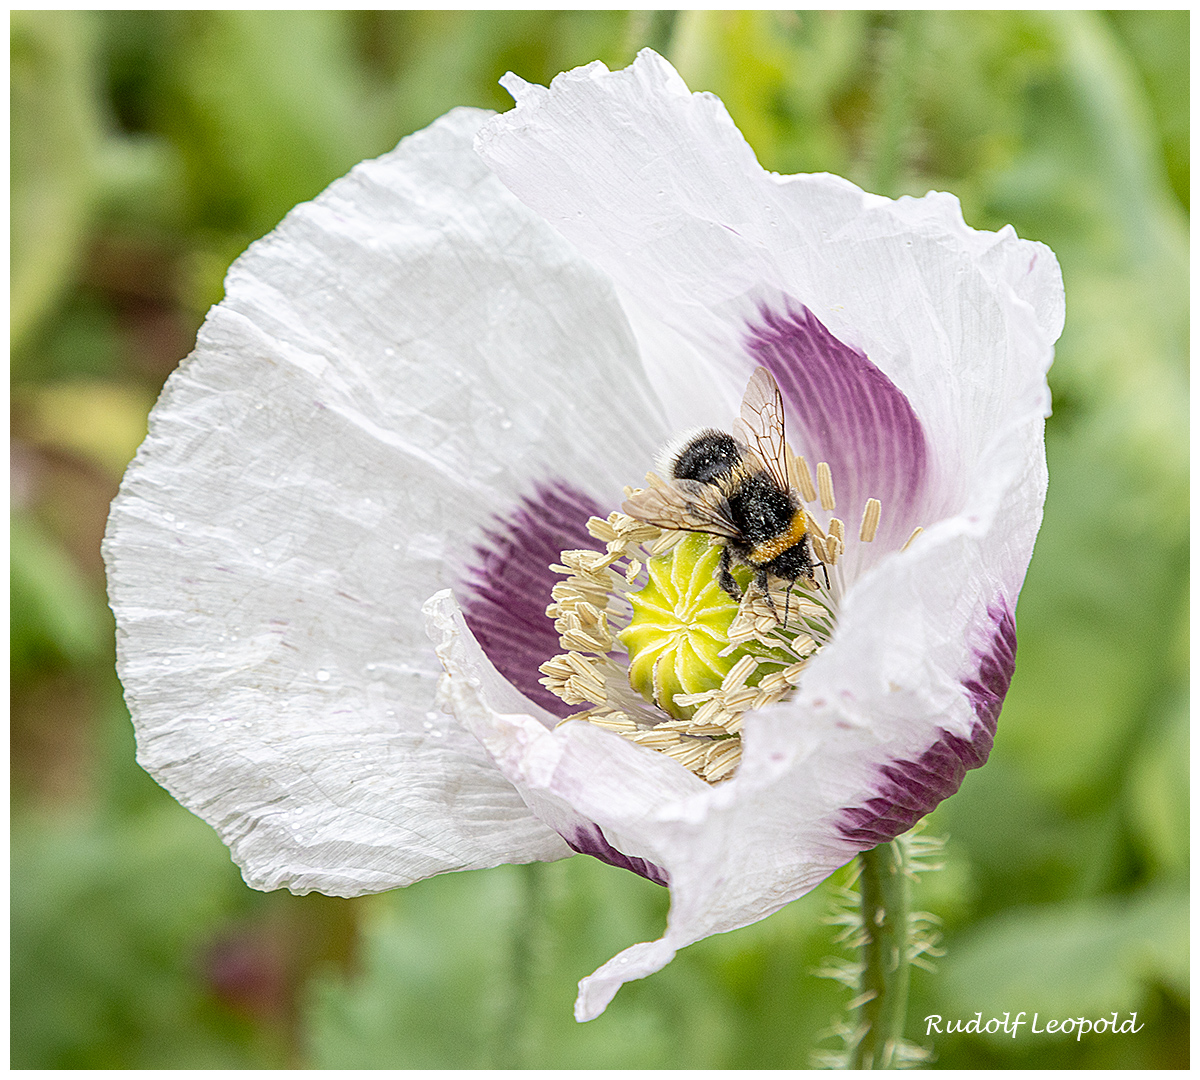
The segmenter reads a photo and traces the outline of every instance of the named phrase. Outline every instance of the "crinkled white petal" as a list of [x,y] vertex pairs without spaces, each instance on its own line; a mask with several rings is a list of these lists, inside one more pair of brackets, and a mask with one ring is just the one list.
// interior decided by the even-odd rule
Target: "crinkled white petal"
[[512,190],[615,280],[638,335],[651,381],[663,396],[675,426],[728,425],[755,360],[744,347],[746,329],[760,303],[779,306],[785,296],[808,307],[840,341],[860,349],[909,398],[934,453],[933,480],[921,507],[884,507],[884,521],[901,511],[923,525],[964,508],[971,474],[1003,428],[1049,410],[1044,378],[1063,319],[1061,279],[1053,255],[1043,245],[1019,240],[1011,230],[979,234],[964,225],[956,198],[941,193],[895,202],[863,192],[847,181],[826,174],[783,177],[763,171],[718,98],[690,92],[668,63],[647,49],[629,69],[611,73],[599,63],[559,75],[548,89],[505,77],[518,107],[488,123],[476,141],[483,157]]
[[560,857],[569,851],[555,832],[532,814],[474,737],[434,708],[440,666],[423,632],[419,607],[432,592],[454,584],[484,526],[540,480],[564,480],[608,505],[618,505],[630,462],[648,461],[666,433],[622,313],[607,282],[491,175],[471,149],[483,112],[459,109],[378,160],[365,162],[251,248],[229,271],[226,300],[210,312],[193,354],[170,379],[113,508],[105,549],[118,628],[119,668],[138,733],[139,760],[173,794],[216,827],[252,885],[347,895],[388,888],[445,870]]

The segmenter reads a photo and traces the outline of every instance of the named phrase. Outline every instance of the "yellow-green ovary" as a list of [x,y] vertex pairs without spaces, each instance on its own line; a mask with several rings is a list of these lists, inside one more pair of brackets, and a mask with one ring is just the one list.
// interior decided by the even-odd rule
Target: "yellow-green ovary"
[[[634,609],[631,624],[617,635],[630,654],[629,677],[631,685],[646,698],[676,718],[689,719],[699,706],[678,705],[675,696],[699,693],[719,687],[725,675],[746,651],[738,649],[723,657],[720,653],[729,646],[728,632],[739,606],[717,584],[721,550],[705,536],[692,533],[664,555],[650,560],[647,565],[649,581],[643,589],[629,597]],[[747,568],[735,568],[734,574],[743,590],[753,576]]]

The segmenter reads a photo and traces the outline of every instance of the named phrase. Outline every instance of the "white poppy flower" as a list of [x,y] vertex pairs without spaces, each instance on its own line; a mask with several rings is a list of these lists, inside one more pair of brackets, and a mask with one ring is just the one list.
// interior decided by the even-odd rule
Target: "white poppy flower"
[[[506,77],[518,107],[499,117],[458,109],[299,207],[236,262],[189,358],[170,379],[113,508],[106,545],[121,676],[137,730],[140,762],[184,804],[215,826],[252,886],[348,896],[391,888],[440,872],[588,853],[670,886],[673,901],[664,937],[626,950],[581,983],[577,1017],[598,1016],[621,984],[662,968],[682,945],[759,920],[807,891],[858,852],[904,832],[986,759],[1014,663],[1014,610],[1045,501],[1046,374],[1063,318],[1062,282],[1052,252],[1013,234],[971,231],[950,195],[887,201],[830,175],[782,177],[762,170],[717,98],[690,92],[666,62],[648,50],[621,73],[594,64],[559,76],[548,89]],[[586,520],[617,510],[672,434],[701,424],[729,430],[751,373],[762,364],[779,382],[793,450],[827,466],[839,514],[858,515],[871,497],[882,505],[874,541],[860,542],[853,519],[827,593],[836,621],[781,699],[741,716],[740,765],[718,783],[592,722],[559,722],[574,710],[543,687],[539,667],[562,649],[547,609],[561,551],[600,547]],[[837,530],[819,499],[809,504],[814,529]]]

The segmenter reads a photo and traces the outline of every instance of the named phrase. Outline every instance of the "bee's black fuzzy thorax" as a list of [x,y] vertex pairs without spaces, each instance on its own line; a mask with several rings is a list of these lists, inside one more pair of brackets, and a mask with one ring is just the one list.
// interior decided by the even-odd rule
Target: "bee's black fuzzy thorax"
[[741,464],[743,453],[738,443],[731,435],[715,430],[706,430],[690,440],[674,460],[672,471],[674,479],[686,479],[708,484],[728,475]]
[[766,472],[759,472],[742,477],[735,487],[726,494],[730,516],[740,529],[748,548],[777,536],[788,529],[796,512],[792,499],[774,483]]

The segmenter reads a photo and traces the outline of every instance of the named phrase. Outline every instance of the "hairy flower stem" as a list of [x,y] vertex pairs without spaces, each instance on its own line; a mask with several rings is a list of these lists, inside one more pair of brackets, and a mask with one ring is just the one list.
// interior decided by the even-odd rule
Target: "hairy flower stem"
[[897,1064],[897,1051],[902,1042],[909,984],[910,880],[905,866],[906,850],[900,841],[892,841],[860,854],[861,875],[859,883],[864,934],[866,939],[861,947],[862,972],[860,997],[869,997],[862,1005],[860,1022],[866,1029],[852,1054],[850,1068],[892,1068]]

